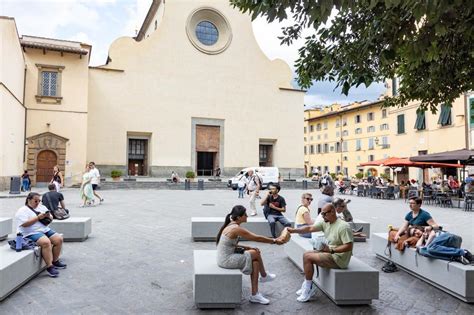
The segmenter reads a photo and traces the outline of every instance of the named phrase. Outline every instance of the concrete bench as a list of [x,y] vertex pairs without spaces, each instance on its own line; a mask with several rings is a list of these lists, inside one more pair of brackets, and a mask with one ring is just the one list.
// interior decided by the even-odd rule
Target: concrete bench
[[19,252],[12,250],[7,243],[6,245],[0,246],[0,301],[4,300],[4,299],[27,282],[45,269],[45,265],[43,260],[40,255],[40,250],[37,253],[39,257],[35,257],[35,254],[33,250],[26,250]]
[[[194,241],[215,241],[217,234],[224,223],[225,217],[191,217],[192,224],[191,229],[191,234]],[[272,237],[269,224],[267,220],[263,217],[248,217],[248,222],[242,224],[242,226],[253,233],[264,236],[268,237]],[[276,226],[277,235],[279,235],[283,229],[283,226],[278,222]],[[293,227],[293,222],[291,219],[290,221]]]
[[8,234],[11,234],[12,232],[12,220],[13,219],[9,218],[0,217],[0,241],[4,240],[7,238]]
[[216,260],[217,250],[194,250],[193,294],[195,303],[198,308],[234,308],[241,303],[242,291],[242,274],[240,270],[236,269],[225,269],[218,266]]
[[[352,255],[349,265],[347,269],[335,269],[319,268],[319,278],[316,271],[312,281],[337,305],[362,305],[371,304],[373,299],[379,299],[379,272],[375,269],[369,266],[357,258]],[[284,250],[288,257],[299,269],[303,271],[303,254],[309,250],[313,250],[312,246],[307,238],[300,237],[299,235],[293,234],[289,242],[284,245]]]
[[454,262],[448,264],[448,261],[429,258],[421,255],[417,255],[415,248],[407,248],[403,253],[397,250],[391,244],[391,257],[388,256],[388,248],[386,254],[387,238],[387,233],[373,233],[371,242],[372,246],[372,250],[376,255],[380,259],[393,262],[402,269],[414,276],[452,295],[465,302],[474,303],[474,266],[464,265],[460,263]]
[[53,230],[59,233],[63,234],[64,241],[69,242],[79,241],[83,241],[87,239],[91,232],[92,228],[92,221],[90,217],[71,217],[65,220],[53,220],[50,226]]

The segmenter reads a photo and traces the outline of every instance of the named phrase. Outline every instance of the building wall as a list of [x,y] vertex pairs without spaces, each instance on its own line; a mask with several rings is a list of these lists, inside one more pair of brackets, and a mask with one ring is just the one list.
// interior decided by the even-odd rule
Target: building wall
[[[250,18],[231,8],[227,1],[169,1],[159,28],[139,43],[128,37],[118,38],[110,48],[109,55],[111,60],[104,69],[118,69],[124,72],[99,69],[91,69],[89,75],[88,158],[105,167],[123,167],[127,164],[126,147],[126,132],[151,133],[150,164],[156,175],[167,175],[170,168],[182,171],[196,167],[192,163],[192,119],[224,120],[224,145],[222,170],[233,174],[235,169],[247,166],[257,166],[259,161],[259,144],[261,139],[276,140],[274,151],[275,165],[283,169],[291,169],[301,173],[303,166],[303,144],[300,126],[304,93],[279,88],[291,88],[291,70],[282,60],[271,61],[263,54],[254,37]],[[232,40],[227,49],[221,53],[212,55],[201,52],[193,46],[187,36],[185,28],[188,17],[195,9],[206,6],[215,8],[226,17],[232,30]]]
[[23,54],[21,48],[14,20],[12,18],[0,17],[0,191],[9,187],[10,176],[20,176],[23,168],[24,140],[25,142],[24,125],[25,110],[23,104],[24,71],[25,67]]
[[[48,51],[44,55],[42,50],[27,48],[25,54],[27,66],[26,89],[26,99],[25,104],[28,109],[27,120],[27,137],[32,137],[41,133],[50,132],[61,137],[68,139],[66,146],[66,157],[64,174],[67,185],[80,182],[86,161],[87,140],[88,88],[88,55],[81,58],[77,54],[63,53]],[[63,98],[60,104],[45,104],[37,101],[39,73],[37,64],[64,66],[61,75],[61,94]]]

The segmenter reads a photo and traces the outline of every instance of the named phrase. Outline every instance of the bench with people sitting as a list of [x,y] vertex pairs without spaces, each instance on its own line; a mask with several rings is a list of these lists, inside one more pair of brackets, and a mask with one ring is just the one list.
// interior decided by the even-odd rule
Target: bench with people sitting
[[12,219],[10,218],[0,217],[0,241],[6,239],[11,232],[12,234]]
[[[379,293],[379,272],[356,258],[352,254],[354,239],[353,232],[348,223],[339,218],[333,204],[329,203],[322,207],[321,215],[325,221],[293,229],[288,227],[289,233],[296,233],[284,247],[289,259],[295,263],[298,268],[304,271],[305,277],[301,289],[297,291],[298,301],[306,302],[314,295],[318,287],[332,300],[339,305],[371,304],[373,299],[378,299]],[[324,235],[309,239],[296,234],[304,234],[323,231]]]
[[454,234],[443,231],[427,211],[421,209],[422,199],[414,196],[409,202],[411,211],[405,216],[405,221],[399,229],[390,227],[389,233],[374,233],[371,241],[373,250],[378,258],[389,261],[382,269],[386,272],[396,271],[395,264],[411,274],[456,297],[466,302],[474,302],[474,260],[472,255],[467,249],[461,248],[462,238]]

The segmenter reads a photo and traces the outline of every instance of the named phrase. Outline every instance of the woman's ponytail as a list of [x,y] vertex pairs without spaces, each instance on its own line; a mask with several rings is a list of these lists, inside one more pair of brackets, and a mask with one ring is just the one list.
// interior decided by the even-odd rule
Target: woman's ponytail
[[220,240],[221,235],[224,229],[229,225],[231,221],[231,217],[232,213],[230,213],[226,215],[224,224],[219,231],[217,235],[216,244],[218,244]]

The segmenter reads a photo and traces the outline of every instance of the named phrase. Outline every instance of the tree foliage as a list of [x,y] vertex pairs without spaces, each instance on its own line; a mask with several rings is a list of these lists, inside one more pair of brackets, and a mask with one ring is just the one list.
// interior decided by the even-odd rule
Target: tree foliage
[[309,88],[314,80],[334,80],[346,96],[353,86],[366,85],[397,77],[401,78],[398,96],[386,99],[384,106],[403,106],[412,101],[421,101],[419,109],[423,111],[429,109],[435,112],[439,104],[444,103],[450,104],[463,93],[474,89],[474,1],[455,0],[300,0],[230,0],[231,4],[245,13],[250,13],[253,19],[262,15],[269,22],[286,20],[291,16],[296,24],[282,29],[281,44],[291,45],[300,36],[305,28],[314,28],[314,34],[305,38],[305,43],[299,50],[299,57],[295,63],[299,86]]

